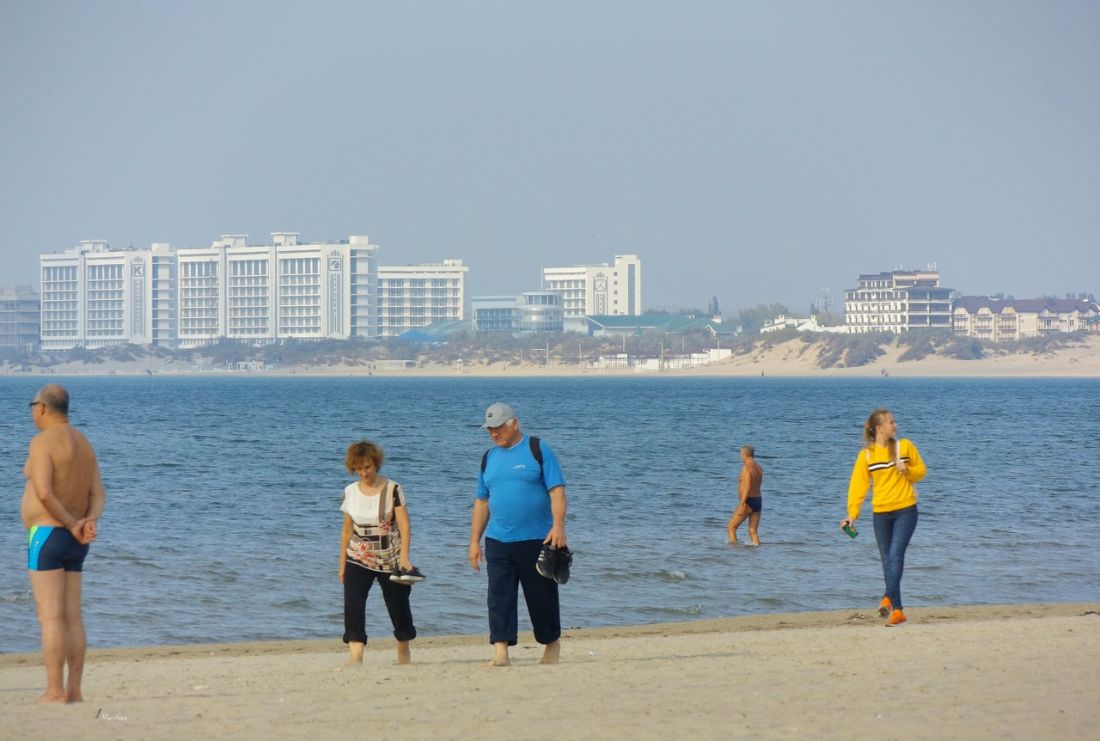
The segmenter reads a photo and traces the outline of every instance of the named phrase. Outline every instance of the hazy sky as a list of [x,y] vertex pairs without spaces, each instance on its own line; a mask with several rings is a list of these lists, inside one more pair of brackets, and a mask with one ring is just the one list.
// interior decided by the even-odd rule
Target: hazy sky
[[540,266],[609,262],[617,252],[641,255],[646,306],[703,306],[716,295],[725,311],[776,300],[803,311],[827,286],[839,301],[861,273],[938,264],[945,285],[970,294],[1004,291],[1020,298],[1100,289],[1100,2],[1085,1],[761,2],[550,2],[148,2],[0,0],[0,285],[37,284],[38,254],[70,248],[82,239],[105,239],[115,247],[167,242],[177,247],[208,245],[221,234],[246,234],[264,244],[272,231],[296,231],[316,242],[368,233],[387,265],[462,257],[470,266],[468,290],[472,295],[538,289]]

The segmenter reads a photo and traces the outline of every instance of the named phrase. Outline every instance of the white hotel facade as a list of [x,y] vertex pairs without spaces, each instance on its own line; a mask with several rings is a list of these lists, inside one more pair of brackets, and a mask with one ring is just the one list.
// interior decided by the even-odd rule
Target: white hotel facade
[[889,332],[900,333],[911,329],[928,328],[952,329],[952,289],[939,286],[940,274],[934,270],[921,271],[898,271],[859,275],[857,288],[845,291],[845,323],[850,333]]
[[172,249],[168,244],[154,244],[148,249],[111,250],[105,241],[85,241],[69,251],[41,255],[41,338],[44,351],[132,343],[178,348],[196,347],[224,338],[260,342],[290,339],[377,337],[377,248],[365,235],[334,243],[299,243],[297,233],[274,233],[271,245],[248,245],[244,235],[225,235],[207,248]]
[[378,270],[378,334],[384,337],[398,336],[404,332],[438,321],[459,321],[465,319],[465,275],[469,269],[460,259],[447,259],[440,263],[398,266],[380,266]]
[[565,320],[578,319],[591,315],[625,315],[636,316],[642,314],[641,283],[641,262],[637,254],[615,255],[612,264],[543,268],[543,289],[561,295]]

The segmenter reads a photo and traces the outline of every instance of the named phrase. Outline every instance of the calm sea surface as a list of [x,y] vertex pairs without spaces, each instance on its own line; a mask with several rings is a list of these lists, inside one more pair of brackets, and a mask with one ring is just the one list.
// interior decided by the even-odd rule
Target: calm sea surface
[[[526,431],[541,436],[559,454],[568,482],[570,543],[576,553],[573,578],[562,591],[563,625],[584,627],[790,611],[873,608],[883,588],[867,503],[860,537],[853,542],[837,530],[863,421],[874,406],[888,406],[928,463],[929,475],[919,486],[921,517],[909,554],[903,590],[908,609],[954,604],[1100,600],[1100,456],[1100,380],[722,379],[639,378],[495,379],[81,377],[60,379],[73,393],[72,420],[97,447],[109,499],[85,572],[86,619],[92,647],[341,636],[342,590],[336,578],[342,487],[352,479],[341,466],[347,444],[365,436],[380,442],[388,453],[384,472],[407,488],[414,534],[411,558],[430,578],[413,589],[413,612],[421,634],[486,633],[485,578],[466,564],[469,517],[480,457],[490,443],[479,425],[484,407],[500,399],[514,404]],[[38,633],[26,571],[26,539],[18,515],[27,442],[34,432],[27,405],[42,378],[1,378],[0,403],[0,652],[38,650]],[[762,548],[728,547],[724,528],[736,497],[739,445],[754,443],[765,469]],[[392,634],[378,593],[368,603],[368,633],[387,641]]]

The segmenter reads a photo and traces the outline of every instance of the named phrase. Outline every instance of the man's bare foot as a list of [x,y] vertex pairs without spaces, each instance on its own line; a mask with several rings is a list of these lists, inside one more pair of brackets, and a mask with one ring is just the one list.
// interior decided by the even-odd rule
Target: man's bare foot
[[543,655],[539,663],[545,665],[554,665],[558,664],[561,644],[559,640],[545,646]]
[[510,659],[507,644],[495,644],[494,656],[488,661],[482,664],[483,668],[503,667],[510,666]]
[[398,641],[397,646],[397,665],[406,665],[411,664],[411,655],[408,641]]
[[83,699],[82,694],[78,691],[75,693],[69,692],[67,693],[65,702],[70,704],[75,703],[82,703]]
[[45,692],[35,700],[35,704],[63,704],[67,702],[67,698],[64,694],[60,694]]
[[360,642],[349,642],[349,656],[343,664],[341,668],[355,668],[362,667],[365,644]]
[[738,540],[735,538],[730,538],[728,541],[729,544],[736,545],[738,544]]

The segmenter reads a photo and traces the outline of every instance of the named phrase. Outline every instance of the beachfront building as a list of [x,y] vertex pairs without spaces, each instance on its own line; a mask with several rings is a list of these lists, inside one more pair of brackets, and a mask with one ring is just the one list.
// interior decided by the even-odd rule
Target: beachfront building
[[954,290],[940,286],[940,276],[937,270],[895,271],[858,276],[858,287],[845,291],[845,323],[850,333],[885,332],[898,333],[919,328],[948,329],[952,327],[951,299]]
[[492,332],[512,332],[514,328],[517,298],[516,296],[483,296],[481,297],[473,297],[471,301],[471,312],[474,330],[479,333]]
[[963,296],[954,301],[953,314],[953,329],[956,334],[996,342],[1009,342],[1061,332],[1088,331],[1090,321],[1100,316],[1100,306],[1087,300],[1071,299],[994,299],[982,296]]
[[617,316],[622,315],[638,316],[642,314],[641,273],[641,263],[637,254],[615,255],[612,264],[543,268],[543,290],[558,293],[562,298],[563,313],[567,324],[571,320],[593,315]]
[[40,302],[38,294],[29,286],[0,287],[0,348],[29,352],[37,350],[39,346],[40,318]]
[[562,332],[564,313],[560,294],[550,291],[536,291],[522,293],[518,296],[500,296],[476,297],[472,299],[473,324],[475,331],[480,333],[504,331],[518,333]]
[[395,266],[379,266],[378,271],[378,336],[393,337],[413,329],[424,327],[435,322],[464,320],[464,291],[465,275],[469,269],[460,259],[446,259],[441,263]]
[[522,333],[563,332],[564,309],[561,295],[551,291],[536,291],[522,293],[517,299],[516,314],[517,330]]
[[820,324],[815,314],[807,318],[792,317],[781,314],[763,324],[760,330],[761,335],[786,329],[791,329],[801,332],[826,333],[834,333],[845,334],[849,333],[849,328],[845,325],[833,326]]
[[170,255],[170,247],[157,243],[146,249],[112,250],[106,241],[86,240],[70,250],[40,256],[40,295],[41,305],[40,344],[45,351],[83,347],[94,348],[120,344],[152,344],[154,328],[171,320],[160,313],[171,309],[165,293],[169,288],[153,279],[155,263]]
[[271,244],[249,245],[245,235],[224,235],[207,248],[178,250],[178,346],[186,348],[207,344],[222,338],[263,343],[289,339],[310,340],[376,336],[376,307],[377,245],[372,245],[366,235],[352,235],[348,240],[336,242],[300,242],[298,232],[273,232]]
[[715,338],[716,344],[720,346],[723,339],[731,339],[740,333],[740,327],[730,324],[723,324],[721,316],[703,317],[692,315],[647,314],[638,316],[590,316],[585,319],[586,326],[585,333],[594,337],[631,337],[646,334],[661,334],[671,337],[698,332],[704,332]]
[[146,250],[112,250],[105,241],[86,241],[68,251],[40,256],[42,311],[41,340],[43,349],[93,348],[113,344],[149,344],[172,348],[191,348],[226,338],[260,343],[288,339],[376,337],[376,303],[377,247],[364,235],[333,243],[299,243],[296,232],[273,233],[271,244],[248,245],[246,235],[223,235],[209,247],[172,250],[169,244],[155,244]]

